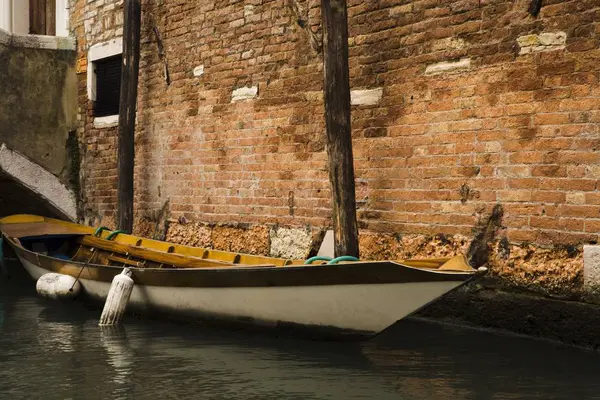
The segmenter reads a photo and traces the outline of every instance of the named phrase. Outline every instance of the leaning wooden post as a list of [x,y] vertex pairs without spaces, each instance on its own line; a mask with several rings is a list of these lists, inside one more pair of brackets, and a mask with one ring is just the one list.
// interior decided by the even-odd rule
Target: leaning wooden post
[[141,9],[140,0],[124,0],[123,61],[121,72],[120,101],[119,112],[118,166],[118,193],[117,216],[119,229],[131,233],[133,228],[134,141],[138,77],[139,67],[140,45]]
[[355,194],[355,183],[353,163],[350,110],[350,97],[348,55],[348,36],[346,0],[322,0],[324,75],[324,92],[325,114],[327,134],[327,147],[329,162],[329,174],[332,190],[333,223],[335,242],[335,256],[347,255],[357,257],[359,252]]

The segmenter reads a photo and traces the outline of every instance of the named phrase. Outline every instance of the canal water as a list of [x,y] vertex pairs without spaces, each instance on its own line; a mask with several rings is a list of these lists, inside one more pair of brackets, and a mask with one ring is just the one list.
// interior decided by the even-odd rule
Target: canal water
[[121,329],[101,329],[97,325],[100,312],[77,304],[64,305],[39,299],[35,295],[32,281],[13,278],[8,282],[0,276],[0,399],[399,399],[600,399],[600,355],[547,342],[418,321],[402,321],[375,339],[362,343],[320,342],[204,328],[196,326],[127,318]]

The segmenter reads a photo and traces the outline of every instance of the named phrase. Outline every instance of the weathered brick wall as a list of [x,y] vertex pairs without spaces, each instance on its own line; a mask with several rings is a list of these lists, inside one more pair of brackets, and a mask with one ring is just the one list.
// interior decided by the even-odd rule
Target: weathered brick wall
[[[352,119],[360,226],[367,231],[391,235],[379,240],[365,239],[365,254],[373,254],[397,235],[462,235],[468,237],[498,202],[504,211],[500,236],[508,244],[530,242],[539,245],[570,245],[596,240],[600,224],[600,195],[597,191],[600,137],[600,5],[597,0],[546,0],[537,18],[528,13],[529,0],[401,0],[353,1],[349,1],[351,87],[354,92]],[[187,0],[143,1],[142,48],[136,145],[136,207],[139,217],[155,216],[168,199],[171,218],[207,223],[240,223],[323,227],[330,224],[329,187],[327,177],[322,95],[322,58],[317,50],[321,34],[319,0],[191,1]],[[80,74],[80,135],[86,149],[83,185],[88,213],[100,218],[113,216],[116,197],[116,129],[93,129],[91,110],[85,95],[85,73]],[[122,2],[72,0],[72,17],[81,59],[89,46],[122,34]],[[520,255],[517,264],[508,265],[508,275],[523,283],[535,278],[541,263],[517,277],[530,255]],[[577,286],[582,274],[580,263],[567,268],[568,280]],[[164,57],[160,56],[154,26],[162,37]],[[170,85],[165,82],[165,67],[169,71]],[[461,238],[450,249],[461,249]],[[566,252],[579,261],[578,253]]]
[[77,38],[77,75],[78,97],[78,134],[81,144],[83,164],[80,172],[82,205],[83,211],[86,222],[95,223],[104,216],[111,218],[116,208],[116,169],[117,131],[116,127],[99,129],[94,129],[93,122],[92,105],[87,96],[87,52],[91,46],[122,36],[123,13],[122,8],[123,0],[116,1],[104,0],[89,1],[83,0],[70,0],[70,21],[71,33]]

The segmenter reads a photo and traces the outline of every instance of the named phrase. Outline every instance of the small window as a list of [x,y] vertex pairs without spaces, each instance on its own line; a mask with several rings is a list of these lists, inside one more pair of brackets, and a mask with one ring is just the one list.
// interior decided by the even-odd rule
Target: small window
[[29,25],[29,33],[37,35],[56,35],[56,0],[29,0],[29,16],[30,20]]
[[93,108],[95,117],[99,117],[110,116],[119,114],[121,74],[122,54],[97,60],[93,62],[96,76],[96,97]]

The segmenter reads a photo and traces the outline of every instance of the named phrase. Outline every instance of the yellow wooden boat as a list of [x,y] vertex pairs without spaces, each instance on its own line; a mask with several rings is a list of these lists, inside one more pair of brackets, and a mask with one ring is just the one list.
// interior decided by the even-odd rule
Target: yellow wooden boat
[[105,302],[113,278],[126,267],[130,268],[135,285],[128,306],[128,311],[189,319],[208,320],[284,329],[288,328],[312,334],[340,337],[370,337],[483,272],[471,268],[462,256],[440,259],[385,261],[348,261],[306,264],[307,260],[294,260],[250,255],[192,247],[163,242],[34,215],[14,215],[0,219],[0,230],[3,239],[14,251],[28,273],[35,280],[48,273],[57,273],[74,277],[80,284],[87,299]]

